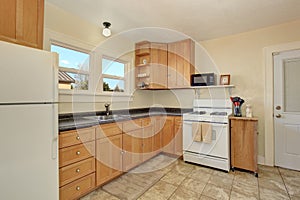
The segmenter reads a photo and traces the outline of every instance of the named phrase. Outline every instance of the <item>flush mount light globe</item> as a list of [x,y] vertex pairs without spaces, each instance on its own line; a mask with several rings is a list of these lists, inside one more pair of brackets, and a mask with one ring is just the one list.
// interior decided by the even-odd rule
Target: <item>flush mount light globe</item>
[[109,37],[111,34],[111,30],[109,28],[111,25],[111,23],[107,22],[103,22],[103,24],[104,28],[102,33],[105,37]]

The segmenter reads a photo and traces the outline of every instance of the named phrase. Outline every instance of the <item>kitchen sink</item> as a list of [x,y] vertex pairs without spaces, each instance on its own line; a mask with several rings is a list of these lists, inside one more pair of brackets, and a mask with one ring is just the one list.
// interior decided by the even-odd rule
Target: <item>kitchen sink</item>
[[86,119],[98,121],[102,122],[100,121],[118,120],[123,119],[129,116],[127,115],[120,115],[115,114],[111,115],[107,115],[93,116],[84,117],[84,119]]
[[102,116],[97,116],[100,121],[103,120],[109,120],[122,118],[122,116],[120,115],[100,115]]

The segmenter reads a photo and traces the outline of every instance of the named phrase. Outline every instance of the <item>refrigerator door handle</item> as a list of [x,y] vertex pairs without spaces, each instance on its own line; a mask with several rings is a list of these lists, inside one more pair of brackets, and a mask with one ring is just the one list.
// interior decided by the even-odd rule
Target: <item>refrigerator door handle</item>
[[52,52],[53,58],[52,64],[53,66],[53,78],[54,82],[53,91],[53,102],[56,103],[58,102],[58,88],[59,88],[58,73],[59,69],[58,71],[59,56],[58,53]]
[[52,135],[53,133],[52,142],[52,158],[53,160],[57,159],[58,151],[58,106],[57,104],[53,104],[53,110],[52,108],[53,113],[53,117],[52,115],[53,121],[53,126]]

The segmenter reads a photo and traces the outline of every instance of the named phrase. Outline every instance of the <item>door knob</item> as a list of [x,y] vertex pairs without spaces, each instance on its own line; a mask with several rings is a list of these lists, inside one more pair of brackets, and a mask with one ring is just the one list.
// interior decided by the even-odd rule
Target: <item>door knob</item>
[[277,113],[276,118],[281,118],[281,116],[282,115],[278,114]]
[[276,106],[276,110],[280,110],[281,108],[281,106]]

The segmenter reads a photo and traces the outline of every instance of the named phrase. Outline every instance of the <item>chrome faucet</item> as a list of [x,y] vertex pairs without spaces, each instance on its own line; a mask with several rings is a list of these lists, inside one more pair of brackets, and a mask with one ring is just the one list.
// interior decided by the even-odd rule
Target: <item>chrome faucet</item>
[[105,103],[104,105],[106,110],[106,115],[108,116],[110,113],[110,104],[109,103]]

